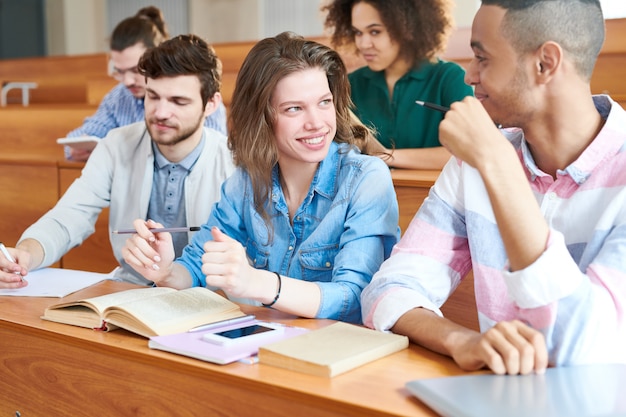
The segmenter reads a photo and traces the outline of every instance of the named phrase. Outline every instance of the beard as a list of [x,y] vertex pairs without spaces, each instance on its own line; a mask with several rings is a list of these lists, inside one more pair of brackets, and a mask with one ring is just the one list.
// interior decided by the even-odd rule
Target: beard
[[182,126],[175,132],[171,132],[163,133],[158,131],[153,125],[153,123],[159,123],[169,127],[175,127],[175,125],[170,124],[166,121],[164,121],[154,118],[147,120],[146,121],[147,128],[153,141],[158,145],[173,146],[184,141],[194,134],[203,125],[204,117],[202,114],[195,123],[186,126]]

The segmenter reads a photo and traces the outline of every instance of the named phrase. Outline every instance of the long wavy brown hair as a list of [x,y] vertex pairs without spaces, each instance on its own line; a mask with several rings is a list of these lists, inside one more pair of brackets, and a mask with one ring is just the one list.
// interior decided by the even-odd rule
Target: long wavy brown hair
[[228,144],[233,153],[235,164],[245,170],[249,176],[252,184],[255,209],[259,212],[270,229],[272,229],[266,207],[271,187],[272,171],[278,161],[278,150],[275,139],[274,130],[276,111],[271,104],[271,99],[278,82],[285,77],[296,72],[312,68],[319,68],[326,73],[336,112],[337,131],[334,142],[352,144],[367,154],[369,143],[373,138],[371,131],[356,118],[351,110],[353,106],[350,96],[350,86],[345,65],[336,51],[322,44],[309,40],[290,32],[284,32],[279,35],[261,40],[249,51],[238,74],[230,108],[228,123]]

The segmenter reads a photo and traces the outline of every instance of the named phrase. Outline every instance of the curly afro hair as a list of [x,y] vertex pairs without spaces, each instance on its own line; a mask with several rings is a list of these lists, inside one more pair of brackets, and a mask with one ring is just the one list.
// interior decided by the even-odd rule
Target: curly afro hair
[[393,41],[400,45],[400,55],[407,60],[416,64],[423,59],[429,60],[443,51],[453,26],[452,9],[453,5],[452,0],[331,0],[321,8],[323,12],[327,12],[324,26],[330,33],[331,44],[336,48],[347,46],[354,46],[354,35],[351,20],[352,7],[356,4],[362,2],[369,4],[375,8],[379,13],[383,22]]

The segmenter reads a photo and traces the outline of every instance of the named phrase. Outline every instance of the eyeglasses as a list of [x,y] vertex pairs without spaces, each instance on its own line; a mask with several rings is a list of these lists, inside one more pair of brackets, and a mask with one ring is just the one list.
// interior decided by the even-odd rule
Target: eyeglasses
[[136,66],[131,68],[125,69],[120,69],[116,68],[111,65],[110,68],[110,74],[115,80],[120,81],[124,80],[126,74],[130,74],[131,76],[135,76],[139,74],[138,67]]

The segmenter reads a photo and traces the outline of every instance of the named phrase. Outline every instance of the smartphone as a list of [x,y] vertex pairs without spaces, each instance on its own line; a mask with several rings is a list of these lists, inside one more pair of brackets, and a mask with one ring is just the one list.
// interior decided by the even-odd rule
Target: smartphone
[[284,328],[282,325],[273,323],[264,323],[258,322],[251,324],[246,324],[240,327],[213,333],[208,333],[202,336],[202,340],[211,343],[223,346],[227,346],[242,343],[247,343],[251,342],[255,343],[260,342],[269,337],[270,338],[278,332],[283,332]]

